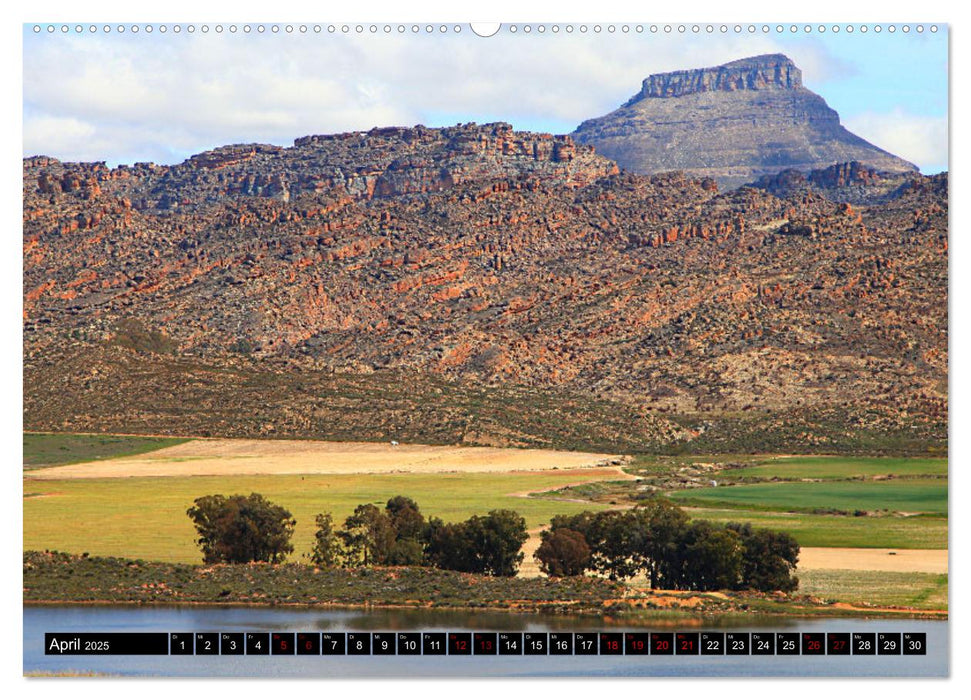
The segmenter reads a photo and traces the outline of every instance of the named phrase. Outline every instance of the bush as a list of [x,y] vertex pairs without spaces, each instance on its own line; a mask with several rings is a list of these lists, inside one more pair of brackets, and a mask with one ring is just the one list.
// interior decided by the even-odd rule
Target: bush
[[229,496],[217,495],[204,496],[195,500],[194,505],[187,510],[187,514],[193,521],[199,536],[197,543],[202,550],[204,563],[244,563],[254,561],[280,563],[293,549],[290,540],[296,523],[289,511],[272,503],[259,494],[253,493],[247,497],[240,495]]
[[126,348],[140,354],[151,353],[165,355],[170,355],[176,352],[179,344],[159,330],[148,328],[141,322],[135,319],[127,318],[118,322],[114,329],[113,344]]

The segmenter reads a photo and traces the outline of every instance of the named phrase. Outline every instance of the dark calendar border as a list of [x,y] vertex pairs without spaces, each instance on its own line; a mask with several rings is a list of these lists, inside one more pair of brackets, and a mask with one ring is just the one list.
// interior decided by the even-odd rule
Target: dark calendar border
[[571,632],[436,631],[414,632],[253,632],[78,633],[74,632],[45,633],[45,656],[95,655],[306,656],[547,656],[570,655],[653,656],[815,656],[838,655],[870,656],[927,654],[926,632],[837,633],[817,632],[656,632],[631,631]]

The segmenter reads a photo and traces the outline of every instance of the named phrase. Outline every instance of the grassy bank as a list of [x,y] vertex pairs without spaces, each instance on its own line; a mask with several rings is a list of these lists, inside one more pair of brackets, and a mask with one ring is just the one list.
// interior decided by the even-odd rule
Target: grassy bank
[[847,603],[857,605],[888,606],[899,606],[925,610],[948,610],[948,575],[911,572],[887,572],[814,569],[799,572],[801,594],[815,597],[827,601]]
[[946,577],[923,575],[892,577],[871,572],[818,572],[807,577],[807,592],[796,595],[715,592],[711,593],[655,591],[593,577],[523,579],[477,575],[426,568],[319,569],[303,564],[267,565],[262,564],[201,566],[82,556],[48,552],[26,552],[23,559],[24,603],[198,604],[341,606],[398,606],[418,608],[482,609],[565,614],[593,614],[635,622],[710,616],[764,615],[825,616],[881,615],[946,617]]

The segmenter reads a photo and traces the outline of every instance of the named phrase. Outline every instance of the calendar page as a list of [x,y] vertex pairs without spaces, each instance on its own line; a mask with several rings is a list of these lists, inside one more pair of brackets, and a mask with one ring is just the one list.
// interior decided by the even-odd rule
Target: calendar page
[[949,675],[948,492],[949,28],[943,23],[816,23],[92,22],[23,24],[23,671],[27,676],[368,678],[465,677],[941,677]]

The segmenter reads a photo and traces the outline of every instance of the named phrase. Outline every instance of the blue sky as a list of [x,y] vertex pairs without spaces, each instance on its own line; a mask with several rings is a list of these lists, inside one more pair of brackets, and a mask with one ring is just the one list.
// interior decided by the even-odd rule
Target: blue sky
[[504,30],[487,40],[466,30],[459,34],[382,32],[344,35],[312,32],[238,33],[137,33],[33,33],[31,24],[24,27],[24,155],[44,154],[67,160],[105,160],[112,164],[142,161],[173,163],[199,151],[229,143],[264,142],[288,145],[298,136],[398,125],[440,126],[469,121],[509,121],[518,129],[566,133],[586,119],[610,112],[639,90],[641,80],[651,73],[714,65],[760,53],[785,52],[801,67],[806,86],[824,97],[851,131],[933,173],[947,168],[948,47],[946,26],[936,32],[845,32],[797,32],[740,32],[691,33],[636,31],[595,32],[545,33]]

